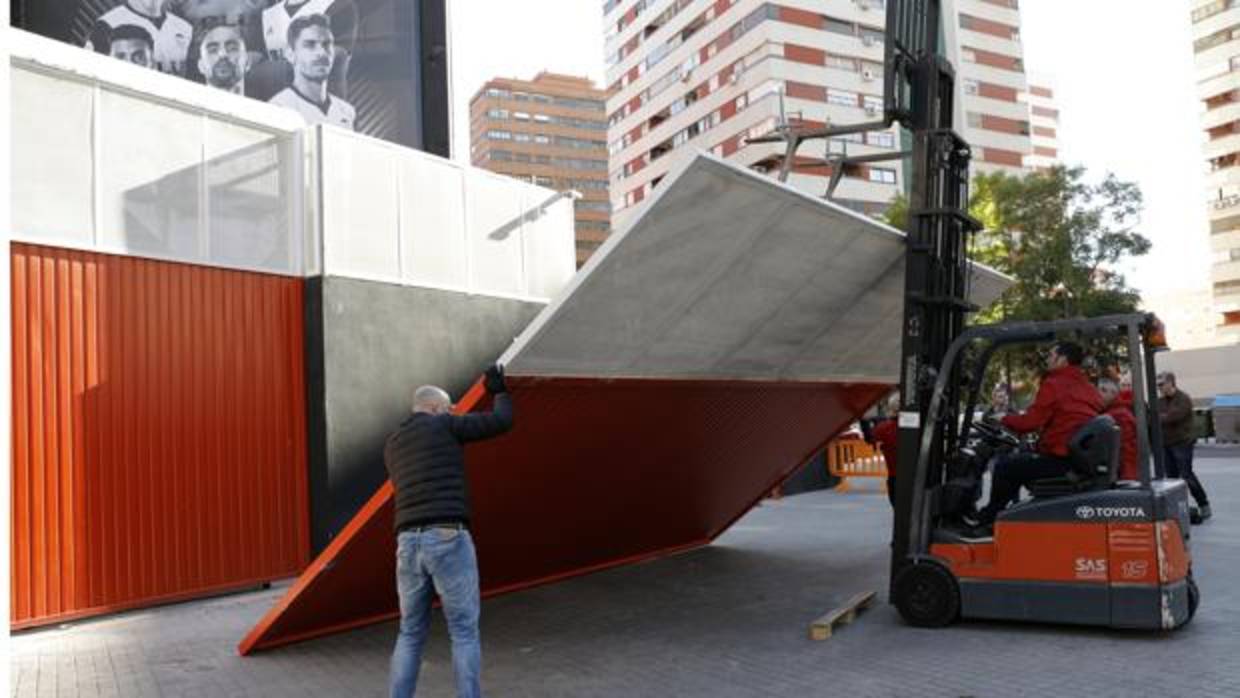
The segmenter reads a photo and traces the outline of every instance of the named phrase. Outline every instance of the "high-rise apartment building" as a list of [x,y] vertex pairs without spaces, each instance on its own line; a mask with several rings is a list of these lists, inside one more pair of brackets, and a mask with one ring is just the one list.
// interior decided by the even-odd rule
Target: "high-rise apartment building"
[[1059,155],[1060,143],[1058,134],[1060,126],[1059,113],[1054,90],[1049,81],[1040,79],[1030,81],[1029,90],[1023,97],[1027,104],[1030,112],[1031,137],[1032,151],[1024,160],[1026,168],[1033,170],[1046,169],[1061,163]]
[[1224,342],[1240,342],[1240,4],[1233,0],[1192,0],[1191,11],[1198,99],[1202,106],[1202,125],[1205,132],[1204,155],[1209,167],[1207,201],[1210,224],[1210,245],[1212,256],[1211,280],[1218,339]]
[[575,202],[577,261],[579,267],[609,234],[611,206],[608,195],[605,93],[585,78],[541,72],[531,81],[497,78],[487,82],[471,99],[471,160],[474,165],[560,191],[575,190],[583,196]]
[[[785,149],[782,143],[751,144],[749,138],[771,133],[780,122],[803,126],[840,125],[879,120],[883,111],[883,72],[886,0],[604,0],[604,21],[607,62],[610,183],[613,208],[621,211],[648,196],[679,158],[671,155],[683,147],[709,151],[761,171],[776,172]],[[975,146],[975,172],[1002,169],[1023,173],[1025,156],[1033,153],[1028,107],[1018,97],[1027,90],[1016,0],[947,0],[943,24],[951,58],[958,66],[960,91],[956,128]],[[890,130],[802,144],[789,182],[818,197],[825,192],[831,172],[827,155],[895,152],[899,147],[897,132]],[[902,187],[903,163],[896,161],[847,167],[835,200],[862,212],[880,213]]]
[[1025,158],[1034,152],[1031,138],[1030,109],[1021,98],[1028,90],[1020,31],[1021,24],[1018,0],[944,0],[944,31],[948,57],[956,68],[958,100],[956,114],[957,130],[973,148],[973,173],[1000,171],[1018,175],[1026,172]]
[[[885,0],[604,0],[608,93],[608,131],[611,195],[616,210],[626,209],[646,198],[687,150],[708,151],[762,171],[776,171],[785,150],[783,143],[749,144],[747,139],[771,133],[782,119],[796,125],[850,124],[882,118]],[[828,186],[827,151],[855,155],[898,151],[897,133],[890,130],[828,141],[812,141],[801,147],[789,184],[820,197]],[[880,213],[899,189],[903,167],[899,160],[847,168],[835,199],[861,212]]]

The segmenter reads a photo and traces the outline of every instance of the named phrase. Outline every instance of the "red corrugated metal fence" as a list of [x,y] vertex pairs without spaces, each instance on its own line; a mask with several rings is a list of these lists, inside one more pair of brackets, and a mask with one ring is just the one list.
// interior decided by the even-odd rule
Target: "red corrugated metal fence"
[[11,627],[19,628],[246,586],[297,573],[309,562],[303,364],[302,280],[298,279],[26,245],[12,245],[12,466]]

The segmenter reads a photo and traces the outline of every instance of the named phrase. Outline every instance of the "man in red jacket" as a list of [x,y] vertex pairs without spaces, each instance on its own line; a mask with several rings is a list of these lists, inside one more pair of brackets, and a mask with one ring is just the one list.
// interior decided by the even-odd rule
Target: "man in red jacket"
[[1137,432],[1135,416],[1132,411],[1132,392],[1123,390],[1114,379],[1103,377],[1098,382],[1098,389],[1103,401],[1105,414],[1112,417],[1121,430],[1120,464],[1118,480],[1139,480],[1137,460]]
[[885,404],[886,410],[886,417],[874,424],[868,440],[879,449],[884,458],[887,472],[887,493],[890,504],[893,508],[895,504],[895,485],[897,464],[899,431],[898,427],[899,399],[899,392],[890,395]]
[[1078,429],[1102,411],[1102,397],[1080,368],[1085,354],[1081,346],[1072,342],[1059,342],[1048,352],[1048,371],[1044,376],[1033,404],[1024,413],[1007,415],[999,421],[1007,429],[1019,433],[1039,432],[1040,436],[1036,453],[1020,453],[997,462],[993,474],[990,502],[978,515],[979,522],[983,527],[992,524],[1000,511],[1017,498],[1021,487],[1030,481],[1066,475],[1072,468],[1068,460],[1068,442]]

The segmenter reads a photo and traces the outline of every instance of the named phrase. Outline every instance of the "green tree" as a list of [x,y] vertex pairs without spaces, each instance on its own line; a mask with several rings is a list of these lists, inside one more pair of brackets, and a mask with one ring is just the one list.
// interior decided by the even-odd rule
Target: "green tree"
[[1015,283],[987,313],[989,320],[1048,320],[1136,311],[1141,297],[1115,268],[1126,259],[1149,253],[1150,240],[1136,230],[1144,200],[1138,186],[1109,174],[1095,185],[1084,181],[1084,168],[1060,166],[1018,178],[1001,172],[974,177],[970,212],[983,223],[984,230],[975,237],[972,258],[1013,276]]
[[[974,239],[970,257],[1015,278],[1013,286],[990,308],[979,314],[978,321],[1018,320],[1049,320],[1135,311],[1140,299],[1116,268],[1123,260],[1148,253],[1151,242],[1135,229],[1142,209],[1142,195],[1138,186],[1109,174],[1098,184],[1085,183],[1083,167],[1058,167],[1017,177],[1001,172],[977,175],[973,180],[970,212],[985,227]],[[909,203],[903,196],[897,196],[886,213],[887,223],[905,230]]]
[[[974,316],[974,323],[1026,320],[1041,321],[1136,311],[1140,297],[1116,268],[1127,259],[1149,253],[1150,241],[1136,230],[1144,200],[1138,186],[1109,174],[1098,183],[1086,183],[1083,167],[1058,167],[1017,177],[1000,172],[976,175],[972,183],[970,213],[983,224],[983,231],[975,236],[970,257],[1013,277],[1014,283],[993,305]],[[998,378],[997,369],[1002,366],[1009,382],[1026,383],[1041,370],[1041,356],[1028,348],[1013,348],[992,361],[988,385]],[[898,196],[887,213],[888,223],[905,230],[909,202]],[[1100,359],[1107,353],[1103,347],[1094,347]]]

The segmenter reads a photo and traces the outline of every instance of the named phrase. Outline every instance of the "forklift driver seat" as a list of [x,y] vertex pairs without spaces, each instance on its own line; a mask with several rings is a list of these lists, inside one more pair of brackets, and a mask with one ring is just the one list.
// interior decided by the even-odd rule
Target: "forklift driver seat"
[[1119,427],[1110,416],[1100,415],[1085,423],[1073,436],[1069,442],[1069,460],[1073,469],[1065,476],[1041,479],[1028,483],[1026,487],[1034,498],[1056,497],[1094,489],[1108,489],[1117,483],[1121,439]]

